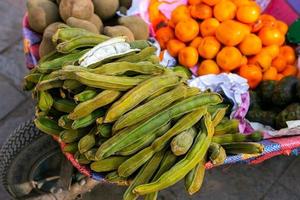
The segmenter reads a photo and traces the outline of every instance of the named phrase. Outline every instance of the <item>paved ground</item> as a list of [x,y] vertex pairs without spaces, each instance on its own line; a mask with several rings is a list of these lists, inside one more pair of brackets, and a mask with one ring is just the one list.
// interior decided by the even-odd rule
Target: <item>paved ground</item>
[[[188,197],[183,188],[183,184],[180,183],[167,190],[161,192],[159,199],[164,200],[204,199],[209,200],[219,199],[228,200],[248,199],[293,200],[300,199],[300,158],[281,156],[255,166],[236,165],[216,168],[207,172],[203,188],[201,192],[193,197]],[[33,104],[30,95],[21,90],[21,83],[22,78],[27,71],[24,65],[22,49],[21,30],[21,18],[24,12],[25,0],[0,0],[0,87],[0,147],[5,141],[7,136],[20,124],[33,116]],[[110,200],[115,200],[120,199],[124,188],[117,187],[112,185],[102,185],[87,195],[85,199]],[[0,199],[5,200],[9,199],[5,191],[0,186]]]

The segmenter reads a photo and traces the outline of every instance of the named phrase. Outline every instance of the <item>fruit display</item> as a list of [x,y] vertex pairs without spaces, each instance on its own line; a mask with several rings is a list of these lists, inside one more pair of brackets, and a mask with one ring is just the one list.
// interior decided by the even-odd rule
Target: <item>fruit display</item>
[[267,14],[261,14],[261,9],[255,1],[249,0],[238,1],[234,0],[189,0],[187,5],[179,5],[173,10],[169,19],[162,14],[158,9],[159,2],[153,1],[148,10],[151,22],[155,31],[155,36],[163,50],[168,52],[172,56],[177,59],[178,63],[188,68],[197,68],[194,73],[200,76],[208,74],[230,73],[228,72],[236,73],[248,80],[249,87],[253,89],[257,87],[261,81],[268,80],[278,81],[287,76],[294,76],[297,74],[295,50],[285,42],[285,37],[288,30],[288,25],[282,21],[276,19],[272,16]]
[[144,20],[137,16],[127,16],[121,17],[116,15],[117,10],[121,10],[126,13],[126,11],[131,5],[131,0],[122,1],[116,0],[70,0],[53,1],[49,0],[27,0],[28,21],[31,29],[38,33],[43,34],[43,38],[39,48],[39,55],[42,57],[55,50],[55,45],[51,40],[54,33],[59,27],[68,26],[75,28],[81,28],[96,34],[104,34],[110,37],[127,36],[129,41],[138,40],[145,40],[148,38],[149,34],[148,26]]
[[[94,172],[102,172],[107,181],[129,186],[122,199],[136,199],[142,195],[147,199],[157,199],[158,192],[184,179],[188,193],[193,194],[199,191],[205,174],[205,163],[209,161],[216,165],[223,164],[227,154],[237,154],[241,153],[254,154],[261,153],[265,147],[257,141],[262,140],[262,133],[255,132],[247,136],[239,133],[237,121],[228,119],[225,115],[228,108],[220,94],[208,91],[201,91],[197,88],[188,86],[186,82],[188,78],[187,74],[179,68],[173,70],[160,65],[155,54],[155,48],[146,41],[142,40],[130,41],[123,37],[112,38],[85,30],[64,25],[56,30],[51,39],[56,50],[41,58],[37,67],[26,76],[24,88],[32,92],[33,97],[37,100],[35,124],[41,131],[59,139],[60,143],[65,143],[63,151],[72,154],[78,163],[89,167]],[[122,23],[127,23],[125,19]]]
[[299,94],[300,84],[300,79],[293,76],[288,76],[283,78],[278,82],[270,80],[266,81],[262,81],[256,90],[250,92],[250,97],[251,105],[246,117],[251,121],[255,122],[259,122],[265,125],[268,125],[276,129],[286,128],[287,126],[286,121],[299,120],[300,118],[300,114],[299,110],[300,106],[299,102],[300,102]]

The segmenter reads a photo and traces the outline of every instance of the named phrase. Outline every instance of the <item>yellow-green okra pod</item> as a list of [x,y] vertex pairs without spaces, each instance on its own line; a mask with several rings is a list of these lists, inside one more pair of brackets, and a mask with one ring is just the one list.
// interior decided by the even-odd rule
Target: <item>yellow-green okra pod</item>
[[85,85],[96,88],[111,90],[123,91],[127,91],[128,89],[132,88],[147,79],[149,77],[133,77],[113,76],[105,75],[92,73],[87,71],[83,71],[73,72],[75,71],[68,72],[64,71],[62,75],[61,74],[60,79],[74,79]]
[[177,156],[183,155],[187,153],[188,149],[189,150],[193,143],[195,136],[196,138],[197,133],[195,128],[191,128],[182,132],[173,138],[170,145],[171,145],[171,149],[173,153]]
[[69,120],[68,115],[63,115],[59,118],[58,123],[58,125],[63,128],[66,129],[71,129],[71,127],[73,122],[74,121],[70,119]]
[[[160,176],[171,168],[176,162],[177,158],[172,152],[173,151],[167,151],[164,156],[163,159],[160,164],[159,168],[156,173],[154,177],[151,180],[152,182],[157,180]],[[156,200],[157,198],[158,192],[155,192],[148,194],[144,196],[144,199],[147,200]]]
[[80,93],[75,95],[74,98],[75,101],[78,102],[83,102],[91,99],[95,97],[96,95],[97,97],[98,92],[96,90],[92,89],[88,89],[84,90],[84,91]]
[[59,52],[67,54],[68,53],[72,52],[73,50],[85,47],[93,47],[100,43],[101,43],[109,39],[109,37],[102,35],[91,35],[87,36],[83,35],[85,36],[79,36],[70,40],[60,43],[56,46],[56,50]]
[[225,149],[219,144],[212,142],[210,145],[208,152],[209,158],[212,163],[212,164],[216,165],[220,165],[223,164],[227,156],[226,155]]
[[76,107],[76,103],[74,101],[67,99],[55,99],[53,105],[54,108],[58,111],[59,111],[63,112],[68,113],[72,112],[75,107]]
[[36,90],[40,91],[44,91],[49,90],[55,88],[60,88],[62,87],[64,82],[63,81],[58,79],[59,78],[56,78],[52,79],[44,80],[40,82],[36,85]]
[[105,113],[105,111],[101,109],[100,109],[93,111],[93,112],[86,116],[75,120],[74,121],[72,124],[72,129],[76,129],[86,127],[96,122],[96,119],[104,115]]
[[106,115],[105,118],[104,122],[107,123],[115,121],[121,116],[125,113],[129,111],[151,95],[157,91],[165,87],[169,87],[173,85],[177,85],[178,84],[180,80],[178,76],[172,75],[164,75],[160,76],[157,76],[149,79],[140,84],[132,89],[126,93],[117,101],[111,106]]
[[58,29],[52,37],[52,40],[54,44],[56,44],[67,41],[79,36],[93,36],[97,35],[97,34],[90,32],[84,29],[71,27],[62,27]]
[[92,163],[91,164],[90,166],[93,171],[98,172],[106,172],[116,170],[120,165],[121,164],[127,159],[128,159],[128,157],[118,156],[113,156],[102,160],[96,161]]
[[113,90],[105,90],[103,91],[93,98],[79,104],[74,108],[73,112],[70,113],[69,116],[70,119],[75,120],[86,116],[93,112],[95,110],[99,108],[109,104],[115,101],[121,94],[121,92]]
[[194,168],[186,175],[185,180],[185,187],[189,195],[192,195],[199,191],[202,185],[204,179],[205,171],[205,167],[206,159],[204,158],[197,164],[195,168]]
[[152,134],[148,134],[150,135],[144,137],[132,144],[124,148],[120,151],[117,153],[120,155],[126,156],[127,155],[131,155],[137,152],[143,148],[144,148],[151,144],[157,137],[159,137],[168,131],[170,128],[171,123],[167,123],[167,124],[161,127]]
[[201,130],[196,139],[191,149],[185,157],[185,158],[180,161],[174,165],[171,169],[163,174],[158,180],[151,183],[142,185],[135,187],[134,192],[140,195],[144,195],[147,194],[164,189],[176,183],[186,176],[205,156],[211,142],[214,131],[214,128],[212,124],[211,116],[207,113],[201,120]]
[[151,160],[148,161],[142,168],[132,182],[126,191],[123,196],[123,200],[135,200],[138,198],[138,194],[134,193],[133,191],[136,186],[147,183],[151,178],[154,174],[158,168],[162,160],[164,155],[164,151],[160,151],[160,152],[155,153]]
[[[147,134],[158,129],[162,126],[167,123],[172,119],[200,108],[203,106],[215,105],[222,102],[222,99],[220,95],[216,93],[200,93],[199,95],[193,96],[183,100],[168,108],[149,119],[132,130],[126,131],[119,134],[115,135],[109,139],[101,145],[97,152],[96,157],[101,158],[107,157],[117,152],[125,147],[130,145],[134,143]],[[191,128],[187,127],[186,129]],[[184,130],[184,129],[179,132]]]
[[143,49],[138,53],[130,55],[125,56],[116,60],[116,62],[120,62],[124,61],[129,62],[138,62],[143,61],[147,58],[154,54],[155,54],[156,48],[151,46],[152,47],[147,47]]
[[40,110],[46,112],[50,110],[52,106],[54,101],[50,93],[49,93],[45,91],[41,91],[38,96],[39,96],[38,101],[38,106]]
[[102,65],[99,67],[92,69],[88,69],[88,71],[94,73],[98,74],[113,75],[122,75],[126,73],[127,72],[134,72],[140,74],[157,75],[161,74],[165,72],[165,70],[163,67],[156,64],[152,64],[151,62],[142,62],[134,63],[128,62],[122,61],[124,62],[113,62]]
[[133,125],[150,117],[167,107],[177,100],[178,100],[185,97],[187,93],[187,87],[183,85],[179,85],[174,89],[164,94],[163,94],[152,100],[135,108],[122,116],[115,122],[113,127],[113,131],[117,131],[124,128],[125,127]]
[[106,180],[112,183],[114,183],[120,186],[128,186],[130,185],[130,181],[126,178],[122,177],[120,177],[116,171],[115,171],[108,173],[105,177]]
[[196,124],[207,111],[206,107],[203,107],[186,115],[179,120],[175,125],[164,134],[158,138],[153,142],[151,146],[145,148],[136,154],[126,161],[119,167],[118,171],[121,177],[122,176],[127,177],[134,173],[137,169],[150,159],[154,153],[160,151],[167,146],[168,142],[170,141],[173,136],[175,136],[185,130],[190,128]]
[[63,130],[62,128],[58,126],[57,122],[46,117],[37,117],[34,121],[35,126],[41,131],[47,134],[52,135],[59,135],[59,133]]

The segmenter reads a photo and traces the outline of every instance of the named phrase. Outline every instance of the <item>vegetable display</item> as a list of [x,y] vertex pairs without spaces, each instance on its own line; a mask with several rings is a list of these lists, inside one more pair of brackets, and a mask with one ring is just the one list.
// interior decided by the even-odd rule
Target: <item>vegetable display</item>
[[[37,128],[65,143],[63,151],[72,154],[79,164],[88,166],[95,172],[104,173],[106,180],[115,183],[129,186],[122,199],[135,199],[144,194],[146,199],[157,199],[158,192],[185,178],[186,188],[190,195],[200,190],[205,170],[205,163],[210,161],[216,165],[223,164],[227,154],[250,153],[261,153],[264,146],[256,142],[262,139],[261,133],[254,133],[248,136],[238,133],[238,125],[235,120],[226,119],[225,115],[228,107],[220,94],[208,91],[201,91],[197,88],[189,87],[186,82],[188,76],[180,71],[166,68],[158,64],[155,54],[155,48],[142,40],[133,42],[120,38],[113,38],[89,32],[79,28],[71,28],[66,26],[58,28],[51,39],[55,42],[56,51],[42,58],[37,67],[30,72],[25,78],[25,89],[32,91],[33,97],[37,100],[35,124]],[[111,48],[123,46],[129,49],[130,53],[121,54],[107,53]],[[62,45],[73,48],[64,49]]]

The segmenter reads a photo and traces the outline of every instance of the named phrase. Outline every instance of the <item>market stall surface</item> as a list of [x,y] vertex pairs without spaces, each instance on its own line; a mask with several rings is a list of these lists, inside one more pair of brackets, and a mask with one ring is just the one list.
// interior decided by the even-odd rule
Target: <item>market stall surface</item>
[[[216,199],[230,200],[245,199],[252,199],[292,200],[300,199],[300,176],[299,172],[300,166],[300,157],[289,156],[291,157],[281,156],[264,162],[258,165],[245,165],[239,164],[228,166],[220,167],[207,171],[202,191],[190,198],[184,190],[183,183],[180,183],[160,193],[159,199],[164,200],[207,199],[205,200]],[[23,92],[21,88],[22,78],[27,71],[24,64],[23,49],[21,34],[21,23],[23,14],[25,11],[25,0],[2,0],[0,3],[0,92],[0,148],[5,141],[7,137],[19,124],[32,118],[34,113],[34,104],[29,93]],[[106,184],[102,184],[90,193],[85,195],[84,199],[89,200],[95,199],[100,200],[113,200],[120,199],[125,189],[114,185]],[[4,189],[0,186],[0,199],[5,200],[9,198]]]

